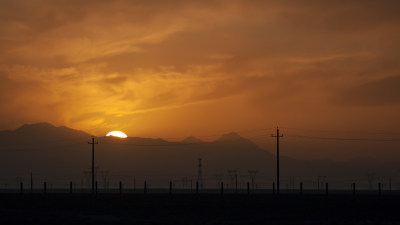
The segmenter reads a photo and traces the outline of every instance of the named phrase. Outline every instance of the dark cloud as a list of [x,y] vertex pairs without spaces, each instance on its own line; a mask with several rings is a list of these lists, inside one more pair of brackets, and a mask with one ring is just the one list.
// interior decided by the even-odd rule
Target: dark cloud
[[339,104],[349,105],[357,107],[364,105],[368,106],[391,105],[400,105],[400,93],[399,89],[400,85],[400,76],[392,76],[387,78],[386,78],[375,81],[369,82],[365,84],[354,86],[353,87],[338,91],[338,95],[334,99],[334,101]]

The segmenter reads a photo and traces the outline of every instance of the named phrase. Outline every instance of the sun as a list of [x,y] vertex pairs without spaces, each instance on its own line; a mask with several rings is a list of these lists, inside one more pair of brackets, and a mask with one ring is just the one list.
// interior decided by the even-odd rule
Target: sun
[[108,136],[117,137],[122,138],[127,138],[127,135],[124,133],[120,131],[112,131],[110,132],[105,136]]

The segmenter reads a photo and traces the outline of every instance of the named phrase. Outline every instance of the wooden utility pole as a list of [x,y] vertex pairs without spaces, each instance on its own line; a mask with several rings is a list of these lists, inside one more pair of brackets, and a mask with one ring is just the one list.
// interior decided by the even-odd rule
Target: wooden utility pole
[[33,176],[31,172],[30,175],[30,192],[33,193]]
[[98,142],[94,142],[94,137],[92,137],[92,142],[89,142],[87,143],[92,145],[92,169],[91,167],[92,171],[91,170],[92,174],[92,194],[96,193],[95,192],[95,182],[94,167],[94,145],[97,144],[98,144]]
[[198,158],[198,175],[197,182],[200,187],[201,190],[203,187],[202,169],[202,158]]
[[278,138],[277,139],[277,195],[279,195],[280,186],[279,175],[279,138],[282,137],[283,137],[283,135],[279,135],[279,129],[277,126],[277,132],[276,136],[272,135],[270,136]]

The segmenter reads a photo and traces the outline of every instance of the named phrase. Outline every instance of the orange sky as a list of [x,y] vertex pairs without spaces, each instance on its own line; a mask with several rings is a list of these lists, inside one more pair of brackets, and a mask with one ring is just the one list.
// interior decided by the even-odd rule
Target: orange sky
[[[160,0],[138,1],[110,1],[5,0],[0,2],[0,129],[13,129],[23,124],[44,121],[79,129],[98,135],[104,135],[111,130],[122,130],[130,136],[157,137],[184,137],[190,135],[200,136],[235,131],[269,129],[268,134],[277,126],[298,128],[347,131],[398,132],[400,125],[400,26],[399,1],[308,1],[164,1]],[[396,142],[392,149],[400,147]]]

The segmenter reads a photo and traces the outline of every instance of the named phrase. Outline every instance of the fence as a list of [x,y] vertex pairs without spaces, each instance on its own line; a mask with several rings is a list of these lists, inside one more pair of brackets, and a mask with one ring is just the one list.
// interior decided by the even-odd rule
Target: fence
[[[172,194],[183,193],[204,193],[227,194],[233,193],[246,194],[273,194],[277,192],[273,177],[269,177],[269,182],[260,178],[255,182],[249,178],[247,182],[243,179],[239,180],[228,179],[228,180],[211,181],[211,178],[205,178],[204,186],[200,187],[199,183],[195,179],[186,177],[179,179],[150,179],[130,177],[125,176],[121,177],[116,176],[102,181],[96,180],[94,189],[96,193],[168,193]],[[360,178],[346,179],[322,177],[296,177],[291,176],[281,178],[280,194],[287,194],[381,194],[400,194],[399,181],[398,177],[391,178],[384,177],[373,182]],[[48,179],[38,176],[31,180],[18,178],[14,179],[4,179],[0,180],[0,193],[92,193],[91,183],[84,179],[77,179],[68,181],[64,179]]]

